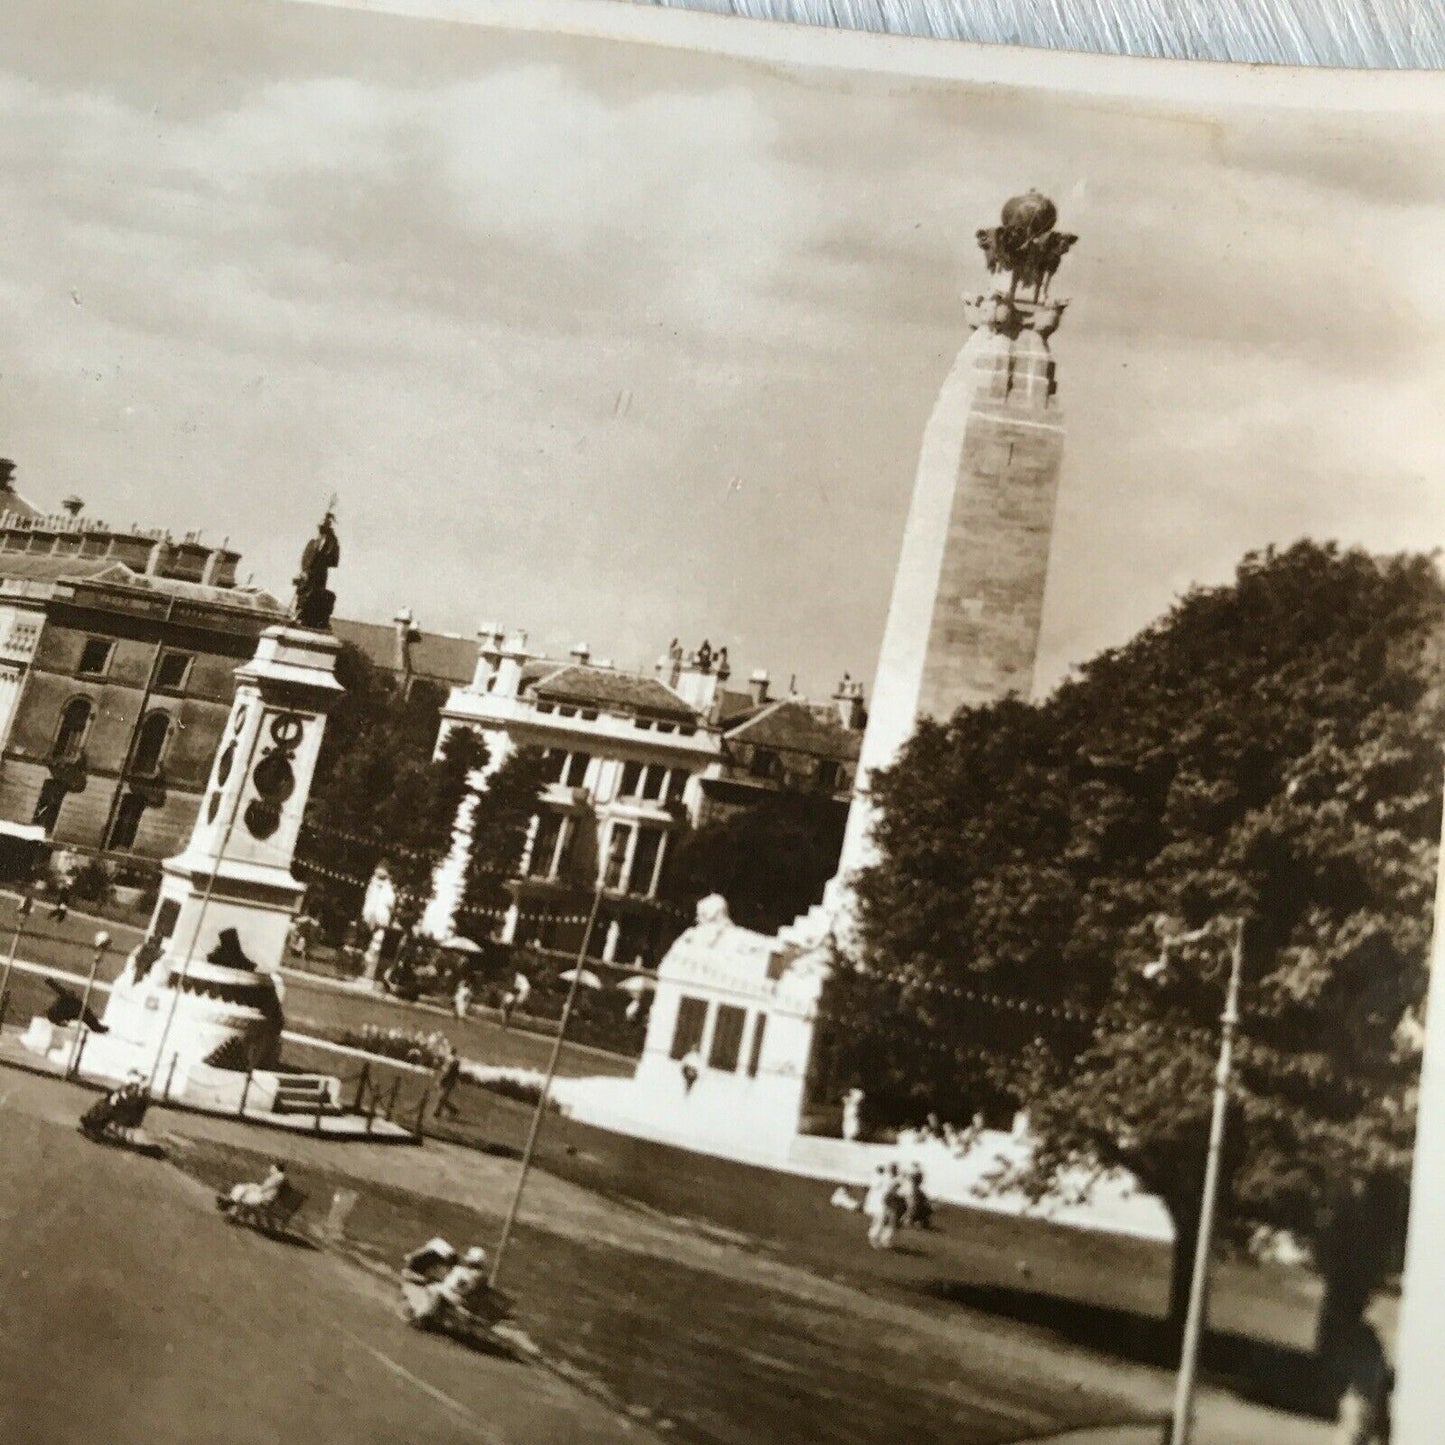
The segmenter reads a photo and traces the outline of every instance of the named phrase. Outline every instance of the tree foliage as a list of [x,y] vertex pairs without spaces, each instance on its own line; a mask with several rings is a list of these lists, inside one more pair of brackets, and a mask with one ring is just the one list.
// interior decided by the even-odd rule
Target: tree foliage
[[1246,984],[1228,1167],[1229,1221],[1287,1229],[1312,1242],[1322,1266],[1354,1311],[1391,1258],[1403,1227],[1418,1059],[1417,1021],[1425,989],[1440,812],[1440,633],[1445,601],[1434,563],[1303,544],[1246,557],[1232,585],[1194,591],[1131,643],[1097,657],[1038,706],[1011,700],[920,727],[894,768],[874,779],[881,861],[859,879],[862,956],[831,988],[830,1052],[883,1114],[903,1123],[931,1110],[963,1118],[982,1104],[1023,1103],[1040,1142],[1031,1183],[1041,1190],[1079,1166],[1125,1166],[1168,1205],[1181,1238],[1177,1267],[1185,1266],[1197,1214],[1228,939],[1208,938],[1177,951],[1168,974],[1150,981],[1141,966],[1159,954],[1159,915],[1181,930],[1243,917]]
[[537,811],[538,799],[551,773],[543,749],[532,747],[513,750],[489,777],[473,814],[472,843],[458,932],[482,940],[496,931],[497,914],[511,902],[510,880],[515,879],[526,843],[529,824]]
[[664,877],[664,894],[687,911],[703,896],[716,892],[726,898],[734,921],[768,934],[793,921],[821,899],[824,887],[835,871],[841,846],[845,814],[829,800],[782,792],[755,805],[707,823],[679,839],[671,854]]
[[[407,927],[418,919],[430,893],[433,870],[450,849],[456,816],[474,773],[488,765],[488,749],[480,734],[464,728],[450,730],[437,756],[436,740],[442,696],[439,688],[416,680],[407,691],[355,647],[343,645],[336,674],[346,691],[330,715],[307,810],[298,864],[308,879],[309,905],[333,931],[358,916],[366,879],[384,860],[398,890],[397,923]],[[494,909],[504,892],[502,874],[516,866],[539,789],[537,760],[531,751],[512,754],[492,775],[474,816],[474,862],[466,906]]]

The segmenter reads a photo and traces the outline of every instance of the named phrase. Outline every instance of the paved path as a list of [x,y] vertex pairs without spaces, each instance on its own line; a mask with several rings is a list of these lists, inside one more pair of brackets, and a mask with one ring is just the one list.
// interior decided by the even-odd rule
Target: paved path
[[544,1370],[478,1354],[449,1341],[405,1329],[386,1285],[324,1252],[290,1246],[224,1225],[205,1190],[166,1164],[89,1143],[75,1132],[74,1121],[89,1096],[71,1086],[6,1071],[0,1082],[0,1440],[43,1445],[248,1445],[264,1440],[305,1441],[309,1445],[480,1442],[488,1445],[605,1445],[651,1438]]

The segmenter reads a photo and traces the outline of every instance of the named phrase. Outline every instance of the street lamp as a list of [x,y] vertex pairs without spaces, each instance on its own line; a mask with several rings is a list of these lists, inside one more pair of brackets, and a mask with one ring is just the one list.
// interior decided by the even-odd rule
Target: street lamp
[[65,1074],[70,1078],[78,1067],[80,1054],[87,1032],[86,1018],[100,962],[112,941],[108,932],[101,930],[94,935],[92,960],[84,992],[82,996],[75,1040]]
[[0,1026],[2,1026],[8,1011],[10,981],[16,956],[26,921],[31,913],[33,906],[31,895],[28,891],[23,893],[17,905],[16,925],[0,979]]
[[521,1162],[518,1179],[494,1254],[488,1285],[495,1287],[499,1276],[503,1257],[516,1221],[545,1111],[548,1104],[567,1028],[584,975],[588,952],[604,893],[604,878],[599,875],[566,996],[547,1069],[532,1119]]
[[[1194,1397],[1198,1361],[1208,1297],[1209,1264],[1221,1169],[1232,1068],[1234,1040],[1239,1020],[1239,999],[1243,962],[1244,918],[1234,918],[1230,974],[1221,1025],[1220,1050],[1216,1067],[1210,1128],[1195,1256],[1169,1435],[1169,1445],[1189,1445],[1192,1434]],[[1215,922],[1190,932],[1164,939],[1161,957],[1144,968],[1144,975],[1152,980],[1162,977],[1168,970],[1168,948],[1201,939],[1215,931]]]

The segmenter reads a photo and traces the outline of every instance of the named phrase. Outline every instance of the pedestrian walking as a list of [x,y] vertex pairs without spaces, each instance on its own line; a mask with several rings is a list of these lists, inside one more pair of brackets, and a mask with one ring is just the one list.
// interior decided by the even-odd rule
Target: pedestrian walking
[[531,992],[531,983],[525,974],[519,972],[515,975],[513,985],[504,996],[501,1004],[502,1024],[504,1029],[509,1025],[514,1011],[523,1008]]
[[876,1168],[863,1202],[863,1214],[868,1221],[867,1238],[870,1248],[885,1249],[891,1246],[893,1233],[887,1204],[888,1178],[886,1167],[880,1164]]
[[468,1018],[473,996],[473,991],[469,981],[464,975],[457,985],[454,997],[454,1011],[457,1018],[462,1021]]
[[434,1110],[434,1117],[456,1117],[459,1111],[453,1103],[451,1096],[460,1079],[460,1058],[454,1047],[448,1043],[447,1050],[439,1069],[437,1083],[437,1098]]
[[48,912],[48,918],[55,922],[64,922],[68,915],[71,895],[71,885],[68,879],[63,878],[57,881],[51,903]]
[[932,1204],[924,1188],[924,1172],[921,1165],[915,1161],[908,1170],[902,1182],[902,1190],[904,1202],[903,1223],[907,1227],[929,1230],[932,1226]]
[[1371,1324],[1362,1320],[1341,1348],[1343,1388],[1338,1407],[1336,1445],[1388,1445],[1391,1430],[1390,1407],[1394,1376],[1378,1333]]
[[865,1097],[864,1091],[855,1086],[849,1089],[843,1097],[842,1133],[845,1140],[851,1143],[857,1141],[861,1132],[861,1109]]
[[680,1070],[683,1081],[685,1096],[690,1095],[700,1076],[702,1065],[701,1055],[695,1048],[688,1051],[680,1061]]

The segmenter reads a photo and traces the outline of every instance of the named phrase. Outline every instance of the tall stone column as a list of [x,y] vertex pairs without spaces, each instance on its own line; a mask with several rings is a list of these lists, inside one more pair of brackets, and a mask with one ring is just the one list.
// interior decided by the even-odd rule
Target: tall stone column
[[961,707],[1032,691],[1064,439],[1051,341],[1067,304],[1047,299],[1048,282],[1075,238],[1055,231],[1056,208],[1035,191],[1006,203],[1000,227],[978,234],[990,270],[1008,278],[992,294],[967,300],[964,313],[971,330],[938,394],[924,436],[862,744],[855,791],[832,898],[841,907],[848,877],[872,860],[868,777],[893,763],[922,716],[945,720]]
[[995,289],[965,302],[964,318],[972,329],[938,395],[922,444],[839,866],[821,904],[771,937],[733,926],[720,899],[704,900],[696,925],[681,936],[658,968],[658,989],[631,1108],[642,1113],[677,1093],[675,1053],[682,1006],[735,1007],[742,998],[757,1004],[751,1037],[762,1046],[744,1070],[708,1067],[692,1103],[708,1097],[718,1103],[706,1122],[688,1105],[670,1127],[681,1133],[693,1128],[745,1148],[757,1147],[755,1120],[766,1116],[774,1144],[799,1128],[818,1010],[835,944],[849,948],[855,915],[850,878],[873,858],[869,776],[893,763],[923,717],[947,718],[961,705],[983,703],[1032,689],[1063,444],[1051,341],[1065,306],[1048,298],[1049,282],[1076,238],[1055,230],[1056,210],[1046,198],[1032,191],[1005,204],[999,227],[977,233]]

